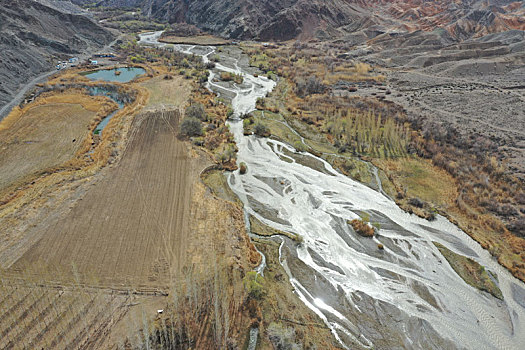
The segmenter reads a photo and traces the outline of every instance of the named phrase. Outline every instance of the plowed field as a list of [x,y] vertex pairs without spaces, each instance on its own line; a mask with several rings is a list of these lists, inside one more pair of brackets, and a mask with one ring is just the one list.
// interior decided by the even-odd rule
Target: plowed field
[[41,239],[34,245],[11,267],[15,270],[33,266],[49,271],[56,271],[58,276],[71,276],[72,266],[82,278],[96,277],[99,283],[114,285],[146,285],[154,281],[156,286],[169,276],[171,269],[176,269],[179,262],[184,260],[185,244],[187,240],[188,215],[190,210],[192,181],[197,169],[188,155],[187,145],[177,139],[178,112],[145,113],[134,120],[132,136],[119,164],[112,168],[105,175],[66,216],[59,218],[47,228]]

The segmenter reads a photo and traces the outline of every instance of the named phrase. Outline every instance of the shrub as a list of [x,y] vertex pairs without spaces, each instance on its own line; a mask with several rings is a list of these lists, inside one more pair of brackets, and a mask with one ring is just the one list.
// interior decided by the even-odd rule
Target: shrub
[[375,229],[369,225],[366,221],[358,219],[354,219],[354,220],[349,221],[349,223],[356,232],[360,235],[364,237],[373,237],[375,232]]
[[268,337],[274,348],[280,350],[298,350],[302,349],[302,346],[296,343],[296,337],[295,330],[291,327],[286,327],[280,324],[273,322],[268,326],[267,333],[268,331]]
[[187,136],[189,137],[198,136],[202,136],[203,134],[202,126],[200,121],[196,118],[192,117],[186,117],[182,122],[180,127],[180,131],[181,135]]
[[260,299],[264,297],[265,293],[263,284],[265,279],[255,271],[249,271],[243,279],[243,283],[246,290],[249,298]]
[[408,201],[409,204],[413,206],[418,208],[422,208],[424,204],[419,198],[410,198]]
[[240,164],[240,174],[246,174],[247,170],[247,166],[246,163],[242,162]]
[[259,136],[263,137],[267,137],[270,136],[270,131],[268,127],[265,124],[259,123],[255,125],[254,129],[254,133]]
[[258,98],[257,98],[256,102],[256,106],[260,109],[264,109],[266,103],[265,98],[261,97],[260,97]]
[[301,81],[297,82],[296,91],[297,95],[301,97],[308,95],[315,94],[319,94],[324,92],[326,88],[326,86],[317,78],[318,77],[312,76],[306,81]]
[[206,112],[203,105],[199,103],[195,104],[193,104],[189,106],[185,109],[185,114],[186,118],[195,118],[201,120],[206,120],[207,117]]
[[307,149],[306,145],[303,142],[299,141],[295,141],[293,145],[297,152],[305,152]]

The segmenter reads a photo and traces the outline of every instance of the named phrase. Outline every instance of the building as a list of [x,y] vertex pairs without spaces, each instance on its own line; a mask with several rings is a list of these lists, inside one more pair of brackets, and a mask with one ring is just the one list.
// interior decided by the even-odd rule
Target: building
[[91,60],[90,64],[91,62],[91,65],[98,65],[98,61],[96,60]]
[[98,53],[93,55],[95,56],[93,57],[104,58],[113,58],[117,56],[113,53]]

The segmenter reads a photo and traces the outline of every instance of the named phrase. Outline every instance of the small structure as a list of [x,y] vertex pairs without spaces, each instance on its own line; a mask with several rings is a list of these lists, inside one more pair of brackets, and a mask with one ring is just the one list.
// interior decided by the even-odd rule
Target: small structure
[[94,55],[94,57],[103,58],[113,58],[117,56],[113,53],[98,53]]
[[73,57],[69,59],[69,63],[74,63],[78,61],[79,60],[78,57]]
[[98,65],[98,61],[96,60],[91,60],[90,64],[91,62],[91,65]]

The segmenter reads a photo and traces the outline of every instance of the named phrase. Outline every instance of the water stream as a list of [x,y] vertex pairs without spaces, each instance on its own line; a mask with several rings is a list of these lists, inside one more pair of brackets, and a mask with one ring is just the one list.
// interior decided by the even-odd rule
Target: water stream
[[[299,298],[325,322],[341,345],[347,348],[369,348],[376,344],[394,344],[403,348],[426,349],[460,348],[475,349],[521,349],[525,343],[525,286],[497,263],[489,253],[456,226],[440,215],[432,223],[405,212],[385,195],[341,174],[320,158],[304,153],[324,165],[324,170],[320,171],[298,163],[284,154],[296,151],[290,145],[270,139],[244,135],[240,115],[254,110],[256,99],[266,95],[276,84],[265,77],[254,77],[234,61],[228,65],[217,64],[215,69],[244,75],[243,87],[225,88],[214,83],[210,74],[209,87],[215,91],[233,93],[234,118],[229,124],[239,148],[238,160],[247,163],[248,171],[244,176],[235,171],[229,175],[228,183],[244,204],[247,212],[273,228],[301,235],[305,241],[300,246],[285,238],[279,250],[281,263],[287,272]],[[455,252],[473,258],[497,276],[505,301],[499,300],[466,284],[454,271],[433,243],[438,242]],[[369,213],[372,221],[382,224],[379,233],[374,239],[359,237],[349,228],[347,221],[358,217],[361,212]],[[205,60],[215,51],[212,47],[176,46],[181,51],[202,55]],[[160,33],[141,35],[141,42],[154,45]],[[376,248],[379,243],[383,244],[384,250]]]

